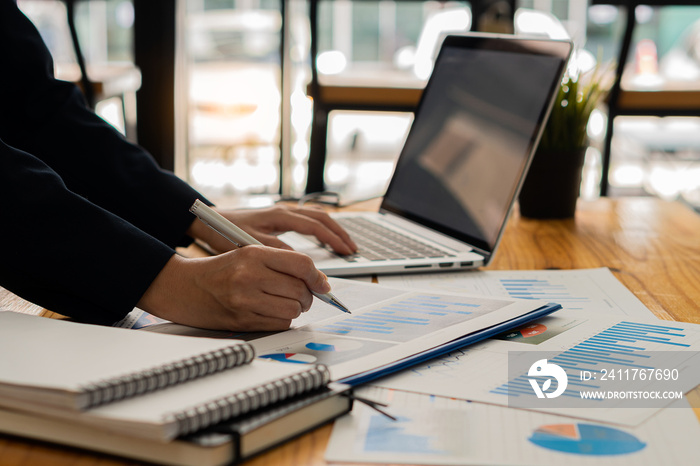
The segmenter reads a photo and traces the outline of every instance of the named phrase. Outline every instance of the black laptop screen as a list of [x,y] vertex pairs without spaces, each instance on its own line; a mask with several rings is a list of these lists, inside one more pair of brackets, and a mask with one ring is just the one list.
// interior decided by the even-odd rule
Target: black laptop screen
[[448,37],[436,61],[433,73],[426,88],[381,208],[399,214],[490,252],[494,248],[520,185],[523,173],[529,165],[530,157],[562,75],[568,53],[568,44],[555,44],[556,53],[542,53],[541,48],[528,46],[542,41],[515,41],[468,37]]

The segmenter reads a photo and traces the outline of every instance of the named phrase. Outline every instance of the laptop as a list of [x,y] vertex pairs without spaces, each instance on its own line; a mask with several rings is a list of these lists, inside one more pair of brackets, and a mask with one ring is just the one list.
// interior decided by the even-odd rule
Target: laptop
[[360,248],[360,254],[340,257],[313,239],[296,233],[286,233],[279,237],[296,250],[309,254],[319,269],[330,276],[346,276],[471,269],[489,264],[495,254],[510,212],[519,192],[558,90],[572,49],[571,42],[500,35],[468,34],[447,36],[441,47],[386,192],[378,212],[338,213],[332,216],[346,228]]

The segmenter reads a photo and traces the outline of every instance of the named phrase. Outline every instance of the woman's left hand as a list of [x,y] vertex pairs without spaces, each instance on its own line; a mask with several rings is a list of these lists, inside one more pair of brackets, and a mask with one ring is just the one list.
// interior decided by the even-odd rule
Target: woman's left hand
[[[302,234],[315,236],[321,242],[328,245],[337,253],[343,255],[351,254],[357,251],[357,247],[346,231],[325,212],[321,209],[310,207],[299,208],[277,205],[273,207],[258,209],[224,210],[216,210],[222,215],[265,245],[285,249],[293,249],[278,238],[278,234],[288,231],[294,231]],[[196,219],[189,231],[190,235],[204,241],[218,251],[226,251],[236,248],[233,244],[223,238],[200,221]]]

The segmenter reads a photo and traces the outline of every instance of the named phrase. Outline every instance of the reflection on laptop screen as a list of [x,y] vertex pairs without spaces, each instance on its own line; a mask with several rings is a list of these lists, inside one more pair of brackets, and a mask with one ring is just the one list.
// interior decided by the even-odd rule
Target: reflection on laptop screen
[[395,173],[384,200],[383,208],[417,220],[487,251],[493,249],[518,187],[521,174],[526,167],[535,141],[551,100],[551,90],[558,82],[563,63],[562,58],[523,51],[452,46],[447,41],[439,56],[397,165]]

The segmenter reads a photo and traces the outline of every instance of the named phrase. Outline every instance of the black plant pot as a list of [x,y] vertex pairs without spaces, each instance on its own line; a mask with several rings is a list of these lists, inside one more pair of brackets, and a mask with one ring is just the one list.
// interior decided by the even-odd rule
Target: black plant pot
[[519,206],[521,215],[525,217],[543,219],[557,219],[574,217],[580,190],[581,176],[586,148],[569,151],[537,151],[534,157],[519,196]]

